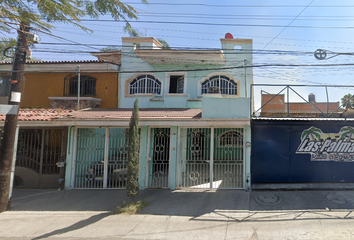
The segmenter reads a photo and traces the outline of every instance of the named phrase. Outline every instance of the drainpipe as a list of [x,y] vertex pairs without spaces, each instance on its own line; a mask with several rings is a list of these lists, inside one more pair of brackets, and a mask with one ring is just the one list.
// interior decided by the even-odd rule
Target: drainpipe
[[120,80],[120,75],[121,65],[118,65],[118,69],[117,84],[117,108],[119,108],[120,101],[119,96],[120,98],[119,88],[120,90],[120,83],[119,78]]
[[80,65],[77,66],[78,74],[78,103],[77,106],[78,104],[78,109],[76,110],[80,110]]

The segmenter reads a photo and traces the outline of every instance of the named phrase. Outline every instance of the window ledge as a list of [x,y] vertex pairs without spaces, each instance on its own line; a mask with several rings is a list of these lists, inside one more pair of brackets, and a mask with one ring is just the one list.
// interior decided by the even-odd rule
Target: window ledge
[[[153,94],[127,94],[129,95],[125,95],[125,97],[153,97]],[[160,95],[156,95],[155,93],[155,97],[163,97]]]
[[163,103],[164,99],[162,98],[150,98],[150,101],[157,101],[155,102],[162,101]]
[[210,93],[212,94],[203,94],[202,97],[215,98],[239,98],[239,95],[235,95],[219,94],[214,94]]
[[[47,97],[51,100],[76,100],[79,98],[77,97]],[[80,97],[80,100],[88,100],[97,101],[101,101],[102,99],[90,97]]]
[[202,101],[202,99],[200,98],[191,98],[187,99],[187,101]]

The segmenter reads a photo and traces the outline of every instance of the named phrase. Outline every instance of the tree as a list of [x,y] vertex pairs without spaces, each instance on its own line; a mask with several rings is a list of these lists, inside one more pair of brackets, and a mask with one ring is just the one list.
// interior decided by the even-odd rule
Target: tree
[[[6,211],[8,204],[10,180],[15,136],[17,124],[18,110],[21,99],[21,94],[23,83],[23,75],[26,56],[29,52],[28,43],[30,29],[37,31],[49,31],[54,26],[50,24],[54,22],[69,23],[75,25],[86,31],[91,31],[80,24],[80,17],[87,15],[93,18],[98,18],[100,15],[111,14],[112,18],[118,21],[125,21],[126,25],[130,27],[129,19],[138,19],[137,15],[138,13],[133,7],[118,0],[93,0],[89,1],[77,0],[2,0],[0,3],[0,33],[4,33],[14,29],[18,32],[17,46],[15,52],[13,67],[11,75],[11,85],[8,104],[13,106],[17,109],[16,113],[8,114],[6,116],[4,128],[3,139],[0,149],[0,212]],[[140,0],[144,3],[148,2],[145,0]]]
[[17,40],[13,38],[7,38],[3,37],[1,38],[0,39],[0,60],[3,61],[12,61],[13,51],[13,50],[17,44]]
[[[22,23],[34,26],[39,30],[49,31],[54,26],[49,23],[58,22],[72,24],[79,27],[84,30],[91,31],[80,24],[80,17],[87,15],[96,20],[101,15],[110,14],[112,18],[118,21],[124,21],[129,31],[129,19],[138,19],[138,12],[133,7],[118,0],[92,0],[90,1],[74,0],[3,0],[0,3],[0,31],[9,32],[10,29],[14,29]],[[147,0],[140,0],[144,3],[147,4]]]
[[140,144],[139,129],[138,124],[139,126],[139,112],[138,99],[135,99],[134,107],[132,115],[129,126],[130,127],[129,131],[129,135],[128,158],[128,162],[127,185],[127,195],[132,198],[132,202],[134,202],[134,198],[139,191],[138,175],[139,173],[139,163],[140,155],[139,150]]
[[157,40],[164,46],[161,48],[166,49],[171,49],[167,41],[163,40],[165,39],[158,38]]
[[354,106],[354,95],[353,95],[349,93],[345,95],[344,95],[341,100],[341,103],[343,107],[347,109],[349,108],[353,108]]

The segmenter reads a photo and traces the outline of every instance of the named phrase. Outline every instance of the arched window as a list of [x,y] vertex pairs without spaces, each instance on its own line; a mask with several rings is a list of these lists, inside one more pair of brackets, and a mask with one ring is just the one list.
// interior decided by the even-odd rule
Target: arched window
[[237,131],[227,131],[219,136],[219,146],[222,147],[242,147],[243,145],[243,135],[241,132]]
[[[80,96],[95,96],[96,94],[96,78],[92,77],[88,75],[81,75],[80,78]],[[75,96],[79,95],[78,94],[78,76],[76,75],[69,75],[65,77],[64,86],[64,95]]]
[[161,82],[153,76],[151,75],[141,75],[132,80],[129,85],[129,90],[130,94],[153,94],[151,93],[157,94],[161,94]]
[[211,77],[210,78],[204,81],[201,85],[201,92],[202,94],[215,93],[219,93],[225,95],[237,95],[238,91],[238,87],[237,83],[228,77],[220,75],[215,76]]

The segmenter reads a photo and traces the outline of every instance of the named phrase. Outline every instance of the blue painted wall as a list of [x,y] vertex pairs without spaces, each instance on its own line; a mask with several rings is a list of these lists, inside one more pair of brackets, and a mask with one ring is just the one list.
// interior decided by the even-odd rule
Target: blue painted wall
[[[244,98],[250,98],[250,86],[253,80],[252,72],[252,68],[237,68],[237,66],[252,65],[252,44],[222,44],[224,55],[226,61],[224,65],[171,64],[155,64],[151,65],[135,55],[134,47],[134,43],[130,42],[124,42],[122,50],[121,69],[122,72],[119,77],[119,108],[132,108],[136,98],[139,98],[139,107],[144,108],[201,108],[201,104],[188,103],[187,99],[203,98],[200,92],[200,81],[208,76],[217,75],[227,75],[231,76],[238,82],[239,92],[237,99]],[[144,74],[144,70],[145,72],[154,76],[162,82],[162,90],[160,95],[136,95],[132,96],[126,93],[126,85],[128,81],[137,76]],[[166,96],[168,93],[166,86],[170,78],[165,73],[173,73],[173,71],[178,71],[186,73],[185,82],[186,96]],[[154,97],[160,97],[165,100],[162,102],[150,102],[149,100]],[[141,48],[146,47],[151,48],[153,43],[140,42]],[[125,73],[133,70],[137,70],[142,73],[135,74],[133,73]],[[241,46],[241,50],[234,47],[237,45]],[[216,69],[216,70],[201,70],[200,69]],[[197,68],[199,71],[192,71]],[[176,73],[178,76],[180,73]]]
[[320,129],[324,133],[338,133],[341,127],[351,125],[346,122],[330,121],[252,121],[252,148],[251,163],[252,183],[297,183],[306,182],[310,183],[315,182],[354,182],[354,162],[326,161],[311,161],[311,154],[300,154],[296,152],[301,142],[301,135],[303,131],[313,126]]

